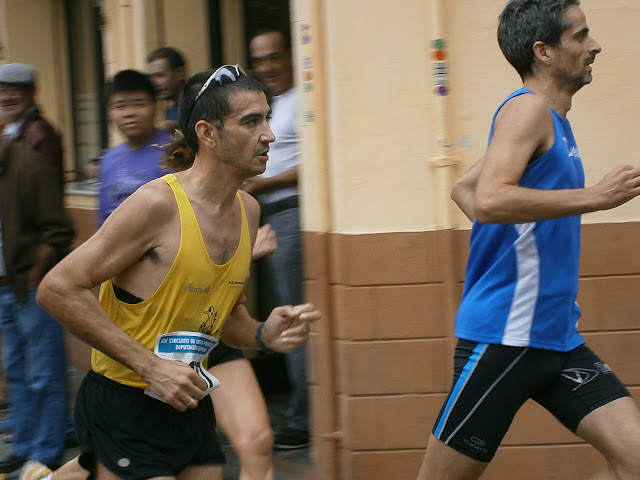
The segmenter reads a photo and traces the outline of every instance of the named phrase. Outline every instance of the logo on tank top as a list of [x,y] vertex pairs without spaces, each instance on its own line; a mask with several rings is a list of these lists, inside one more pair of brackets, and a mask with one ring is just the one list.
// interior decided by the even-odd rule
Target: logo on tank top
[[567,137],[563,137],[563,139],[568,150],[568,156],[572,158],[576,158],[581,160],[581,157],[578,149],[575,145],[570,147],[569,144]]
[[210,289],[210,287],[202,288],[195,287],[191,285],[186,285],[183,287],[183,291],[190,293],[194,293],[203,294],[208,293]]
[[214,333],[214,326],[216,323],[218,316],[218,312],[214,306],[210,306],[203,314],[203,320],[199,328],[199,332],[211,335]]

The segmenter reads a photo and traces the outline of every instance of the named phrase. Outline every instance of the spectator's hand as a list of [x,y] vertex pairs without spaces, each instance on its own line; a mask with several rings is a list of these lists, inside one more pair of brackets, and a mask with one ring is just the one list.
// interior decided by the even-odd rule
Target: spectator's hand
[[310,323],[317,321],[321,318],[321,314],[312,303],[293,306],[281,306],[274,309],[265,323],[262,332],[262,340],[266,347],[277,352],[286,353],[295,350],[307,342],[309,335],[310,327]]
[[266,183],[265,179],[259,176],[255,176],[247,180],[242,187],[243,190],[250,194],[254,196],[264,191]]
[[277,251],[277,240],[275,232],[268,223],[258,228],[257,233],[252,252],[252,261],[274,253]]
[[157,359],[149,370],[144,380],[148,383],[150,388],[175,409],[179,411],[185,411],[189,408],[196,408],[199,402],[204,396],[204,392],[207,387],[205,380],[200,377],[188,364],[181,362],[163,359],[156,357]]

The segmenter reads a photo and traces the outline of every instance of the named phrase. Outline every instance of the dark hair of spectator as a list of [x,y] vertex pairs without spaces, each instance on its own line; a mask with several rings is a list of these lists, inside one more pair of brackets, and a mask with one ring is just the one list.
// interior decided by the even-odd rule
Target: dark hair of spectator
[[148,93],[152,100],[156,99],[155,89],[148,75],[144,73],[135,70],[127,69],[117,72],[107,84],[105,88],[105,101],[108,103],[112,96],[118,93],[140,91]]
[[171,69],[174,70],[180,67],[185,67],[185,61],[184,57],[181,52],[174,48],[164,46],[166,47],[160,47],[148,54],[147,59],[147,64],[157,60],[162,59],[166,59]]
[[274,27],[264,27],[255,31],[251,36],[251,40],[256,37],[262,35],[270,33],[277,33],[281,35],[284,41],[284,46],[285,50],[291,50],[291,38],[289,33],[281,29]]

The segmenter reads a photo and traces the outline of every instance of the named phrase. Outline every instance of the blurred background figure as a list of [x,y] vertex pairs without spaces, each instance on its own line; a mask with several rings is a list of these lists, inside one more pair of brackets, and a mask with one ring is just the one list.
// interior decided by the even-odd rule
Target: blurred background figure
[[[266,311],[279,304],[299,304],[303,302],[303,278],[298,193],[299,135],[297,120],[298,104],[298,93],[293,84],[293,72],[289,37],[279,30],[264,30],[254,35],[250,43],[250,55],[256,75],[270,90],[273,95],[270,126],[276,137],[275,142],[270,145],[269,157],[265,173],[248,180],[244,189],[258,198],[262,209],[262,223],[271,225],[278,239],[278,251],[263,260],[259,289],[268,289]],[[305,350],[304,346],[285,355],[288,375],[291,386],[291,396],[285,422],[276,432],[274,444],[275,449],[292,449],[306,447],[309,443],[309,428]]]
[[61,192],[63,185],[63,153],[60,135],[48,120],[44,118],[38,106],[35,102],[36,86],[36,71],[32,66],[21,63],[11,63],[0,66],[0,105],[7,117],[8,122],[4,131],[5,136],[22,144],[40,153],[45,161],[49,171],[50,180],[55,181]]
[[148,71],[155,88],[158,99],[165,100],[173,103],[166,109],[164,120],[160,122],[158,126],[163,130],[172,131],[178,127],[178,102],[187,79],[186,63],[183,55],[176,48],[165,46],[157,49],[150,53],[147,58],[147,63]]
[[108,216],[127,198],[142,185],[165,174],[159,162],[164,152],[159,147],[171,143],[171,135],[167,132],[158,130],[154,122],[156,107],[156,91],[148,75],[134,70],[123,70],[115,74],[107,89],[106,98],[108,116],[126,140],[119,145],[107,151],[100,160],[99,173],[99,195],[98,226],[102,225]]
[[[0,325],[3,339],[3,363],[8,383],[13,450],[0,460],[0,473],[14,473],[30,458],[55,467],[62,461],[68,412],[68,397],[64,335],[61,326],[35,303],[35,292],[42,277],[69,249],[74,233],[63,207],[60,177],[52,181],[51,161],[34,149],[39,147],[48,152],[57,136],[50,125],[40,115],[33,102],[34,69],[24,64],[8,64],[0,67],[0,105],[7,116],[0,116],[9,122],[4,129],[5,137],[0,146]],[[34,148],[21,144],[30,142]]]

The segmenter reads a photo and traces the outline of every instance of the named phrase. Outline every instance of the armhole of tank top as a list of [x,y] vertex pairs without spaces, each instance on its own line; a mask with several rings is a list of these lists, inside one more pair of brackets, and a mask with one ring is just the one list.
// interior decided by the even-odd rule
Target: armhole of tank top
[[[490,135],[492,138],[494,130],[495,120],[498,114],[504,106],[507,103],[512,100],[512,99],[525,94],[530,94],[535,95],[535,93],[529,89],[525,88],[521,88],[510,95],[498,108],[494,114],[492,121],[490,132]],[[556,113],[553,109],[549,108],[552,118],[553,127],[554,131],[554,139],[551,147],[540,156],[528,162],[527,166],[533,165],[533,164],[546,157],[555,147],[557,138],[556,137],[557,130],[556,125],[557,120],[555,117]]]
[[535,92],[525,88],[521,88],[511,93],[499,106],[496,110],[492,118],[491,126],[490,131],[490,137],[493,136],[495,121],[499,113],[506,104],[514,98],[526,94],[531,94],[535,95]]
[[553,142],[550,148],[538,157],[530,161],[527,166],[528,167],[539,163],[545,159],[552,154],[556,147],[558,138],[557,136],[558,130],[558,123],[560,119],[556,118],[557,114],[554,110],[550,108],[550,112],[552,117],[553,131]]

